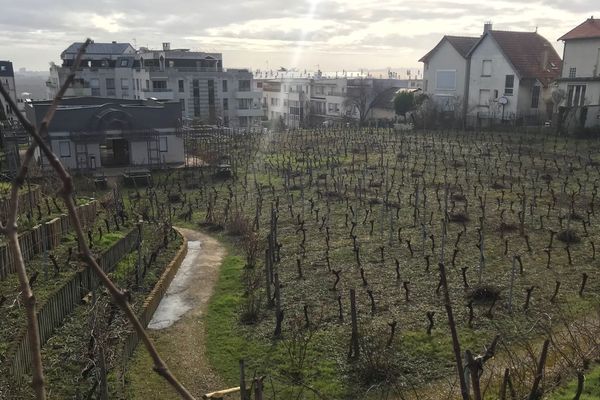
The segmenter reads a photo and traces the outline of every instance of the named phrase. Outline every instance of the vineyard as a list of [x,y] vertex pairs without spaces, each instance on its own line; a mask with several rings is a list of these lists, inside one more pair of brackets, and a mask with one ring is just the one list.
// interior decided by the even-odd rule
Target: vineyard
[[577,372],[582,374],[598,360],[599,306],[600,283],[596,247],[600,245],[598,188],[600,183],[599,143],[592,141],[529,134],[436,132],[398,133],[385,129],[329,129],[281,133],[207,136],[195,147],[199,158],[214,160],[224,157],[231,160],[231,172],[207,167],[156,174],[153,188],[133,190],[129,207],[148,221],[167,211],[172,223],[203,229],[233,244],[232,252],[242,257],[225,264],[208,316],[208,353],[215,368],[233,385],[239,382],[238,360],[243,357],[248,371],[265,376],[271,398],[286,398],[438,398],[460,397],[461,390],[457,372],[457,358],[477,385],[482,397],[498,399],[499,395],[536,398]]
[[[600,142],[537,134],[476,132],[396,132],[386,129],[331,129],[274,133],[218,131],[186,136],[189,154],[200,167],[156,171],[146,187],[134,182],[98,192],[86,178],[77,178],[78,194],[90,196],[78,208],[90,245],[103,269],[127,292],[134,309],[147,322],[146,304],[159,279],[166,265],[181,257],[181,239],[169,226],[180,226],[204,231],[220,239],[229,248],[206,317],[206,353],[213,368],[230,387],[239,385],[239,361],[244,359],[247,382],[263,386],[263,398],[335,399],[346,398],[434,399],[457,398],[468,389],[474,399],[547,399],[557,387],[556,398],[570,398],[582,388],[596,390],[600,356],[600,284],[596,246],[600,245],[598,189],[600,185]],[[61,202],[54,201],[47,190],[35,189],[36,202],[23,190],[20,236],[37,299],[48,391],[62,398],[141,398],[126,385],[139,368],[126,365],[137,341],[125,317],[76,256],[76,242]],[[32,396],[25,379],[29,370],[24,312],[10,254],[4,250],[0,291],[2,377],[0,395],[26,399]],[[145,368],[143,380],[150,393],[165,389],[162,379]],[[176,375],[187,375],[171,364]]]

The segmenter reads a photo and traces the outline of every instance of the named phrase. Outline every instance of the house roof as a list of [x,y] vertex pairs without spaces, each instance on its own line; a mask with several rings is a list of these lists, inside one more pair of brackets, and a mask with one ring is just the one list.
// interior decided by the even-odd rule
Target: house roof
[[559,40],[587,39],[592,38],[600,38],[600,20],[592,18],[588,19],[558,39]]
[[[86,53],[91,54],[123,54],[128,48],[133,47],[128,43],[94,43],[89,44],[86,50]],[[72,54],[77,54],[80,48],[84,44],[81,42],[75,42],[66,49],[63,53]]]
[[484,34],[477,44],[470,50],[469,55],[472,54],[475,49],[487,36],[491,36],[499,46],[504,55],[514,68],[521,79],[537,79],[545,86],[560,76],[560,67],[562,62],[560,57],[550,42],[536,32],[520,32],[491,30]]
[[445,35],[436,46],[419,60],[419,62],[427,62],[433,55],[437,50],[443,43],[444,41],[448,41],[463,58],[466,58],[471,48],[478,42],[479,38],[477,37],[455,36]]

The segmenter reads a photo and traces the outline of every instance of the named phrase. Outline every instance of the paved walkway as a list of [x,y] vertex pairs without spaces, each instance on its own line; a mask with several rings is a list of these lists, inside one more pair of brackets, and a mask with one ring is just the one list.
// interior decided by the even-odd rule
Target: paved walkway
[[[219,268],[225,254],[225,249],[218,241],[200,232],[181,228],[180,232],[188,239],[188,251],[164,298],[159,305],[148,327],[149,333],[161,355],[179,380],[198,398],[205,393],[222,388],[222,382],[210,367],[205,352],[205,322],[203,318],[219,274]],[[157,379],[153,376],[145,380],[146,375],[156,375],[149,368],[146,374],[137,372],[132,374],[131,389],[138,399],[174,399],[178,398],[161,378]],[[131,365],[131,369],[148,368],[149,358],[144,349],[141,355],[139,351],[140,346]]]

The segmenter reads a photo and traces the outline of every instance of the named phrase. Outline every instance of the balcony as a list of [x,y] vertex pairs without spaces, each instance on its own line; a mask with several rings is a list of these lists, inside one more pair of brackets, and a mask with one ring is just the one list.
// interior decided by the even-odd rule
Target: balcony
[[172,67],[166,66],[163,68],[156,66],[146,66],[144,67],[136,68],[137,72],[143,71],[150,72],[161,72],[166,73],[175,71],[188,73],[193,72],[223,72],[223,68],[213,67]]
[[174,98],[173,90],[172,89],[164,88],[154,88],[152,89],[142,89],[142,93],[144,98],[155,98],[159,100],[173,100]]
[[236,91],[234,97],[237,99],[261,99],[262,97],[262,93],[258,91]]
[[263,109],[260,107],[251,107],[253,108],[243,109],[237,109],[236,112],[237,116],[242,117],[261,117],[265,114],[264,113]]

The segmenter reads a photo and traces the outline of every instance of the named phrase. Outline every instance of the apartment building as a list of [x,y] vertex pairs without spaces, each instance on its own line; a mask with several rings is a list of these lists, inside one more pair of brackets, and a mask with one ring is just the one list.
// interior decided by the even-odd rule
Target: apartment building
[[284,79],[277,80],[260,80],[259,85],[262,90],[262,102],[265,113],[267,119],[276,123],[280,123],[284,126],[291,128],[295,128],[302,127],[307,125],[310,112],[311,99],[310,95],[311,83],[311,79],[304,78]]
[[[10,61],[0,61],[0,83],[8,92],[12,100],[17,104],[17,98],[13,66]],[[3,96],[0,96],[0,121],[5,120],[15,120],[16,118],[13,111],[5,101]]]
[[257,89],[262,91],[262,103],[266,119],[279,123],[288,128],[292,128],[353,121],[363,121],[368,118],[369,110],[379,94],[392,87],[398,88],[418,88],[422,86],[422,80],[385,79],[365,78],[334,78],[324,77],[316,74],[310,77],[287,77],[263,79],[257,79]]
[[[192,51],[188,49],[171,49],[170,43],[163,43],[162,49],[154,50],[142,47],[137,50],[128,43],[92,43],[88,46],[81,68],[77,71],[76,80],[65,96],[97,96],[138,100],[151,99],[166,101],[178,101],[181,105],[183,119],[195,120],[208,124],[223,125],[233,127],[247,127],[259,124],[263,114],[260,104],[260,92],[253,91],[253,78],[251,72],[245,69],[223,69],[222,53],[211,53]],[[61,54],[62,66],[51,66],[49,79],[47,83],[50,97],[56,92],[66,77],[82,43],[74,43]]]

